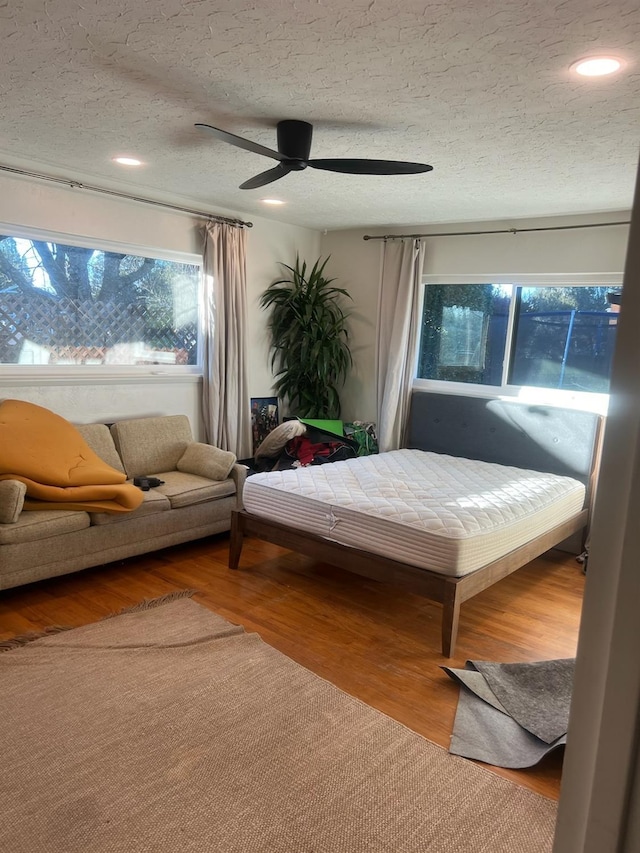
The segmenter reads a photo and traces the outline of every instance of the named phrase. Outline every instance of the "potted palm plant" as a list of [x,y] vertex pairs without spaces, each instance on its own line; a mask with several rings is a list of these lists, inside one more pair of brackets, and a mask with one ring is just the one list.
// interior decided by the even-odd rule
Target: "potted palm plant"
[[334,280],[325,276],[324,271],[328,259],[317,259],[310,271],[297,255],[294,267],[284,264],[290,275],[272,283],[260,297],[261,307],[269,311],[268,328],[270,338],[271,368],[275,376],[274,389],[280,398],[287,401],[289,410],[299,416],[334,420],[340,416],[339,390],[342,386],[352,362],[347,324],[348,314],[342,306],[343,297],[351,298],[347,291],[332,284]]

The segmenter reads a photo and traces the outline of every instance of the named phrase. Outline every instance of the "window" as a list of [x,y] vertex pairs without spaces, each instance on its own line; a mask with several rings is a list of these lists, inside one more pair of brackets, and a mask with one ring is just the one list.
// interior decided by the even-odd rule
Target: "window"
[[614,349],[621,289],[618,279],[614,283],[578,284],[471,283],[425,284],[417,372],[418,379],[468,383],[476,385],[532,387],[565,391],[604,394],[608,392],[612,358]]
[[198,361],[198,310],[200,267],[193,257],[177,260],[130,253],[125,249],[110,251],[58,242],[49,235],[44,239],[6,234],[0,234],[0,364],[23,367],[99,365],[107,370],[154,365],[166,367],[197,365]]

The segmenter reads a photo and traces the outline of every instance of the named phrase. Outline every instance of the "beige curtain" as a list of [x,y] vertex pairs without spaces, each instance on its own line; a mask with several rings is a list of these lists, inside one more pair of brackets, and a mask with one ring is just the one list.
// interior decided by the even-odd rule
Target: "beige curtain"
[[418,320],[416,310],[424,264],[425,246],[421,240],[385,241],[382,247],[381,270],[378,305],[376,356],[377,398],[377,429],[380,451],[397,449],[402,446],[409,410],[411,388],[417,339]]
[[207,443],[235,453],[239,459],[251,456],[250,400],[248,392],[246,358],[247,303],[246,290],[246,232],[244,228],[224,223],[211,222],[206,226],[203,262],[204,286],[203,325],[203,418]]

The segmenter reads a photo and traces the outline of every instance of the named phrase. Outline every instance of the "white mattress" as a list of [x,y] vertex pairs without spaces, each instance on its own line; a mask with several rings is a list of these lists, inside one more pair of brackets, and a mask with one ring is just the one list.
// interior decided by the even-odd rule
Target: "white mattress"
[[415,566],[451,576],[462,576],[482,567],[580,512],[585,500],[585,485],[571,478],[416,450],[403,449],[339,462],[252,475],[246,481],[243,492],[244,508],[250,513]]

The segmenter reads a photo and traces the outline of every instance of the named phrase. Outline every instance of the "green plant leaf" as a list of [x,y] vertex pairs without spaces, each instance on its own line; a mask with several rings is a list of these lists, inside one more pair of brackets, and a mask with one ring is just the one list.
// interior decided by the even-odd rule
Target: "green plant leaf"
[[287,401],[291,411],[301,416],[336,418],[340,413],[339,389],[345,381],[353,361],[349,346],[348,313],[340,302],[352,297],[344,288],[333,285],[334,279],[323,274],[329,258],[316,260],[311,268],[297,256],[294,265],[281,264],[288,276],[273,282],[260,296],[260,305],[268,313],[267,328],[270,340],[270,365],[274,375],[274,389],[279,396]]

